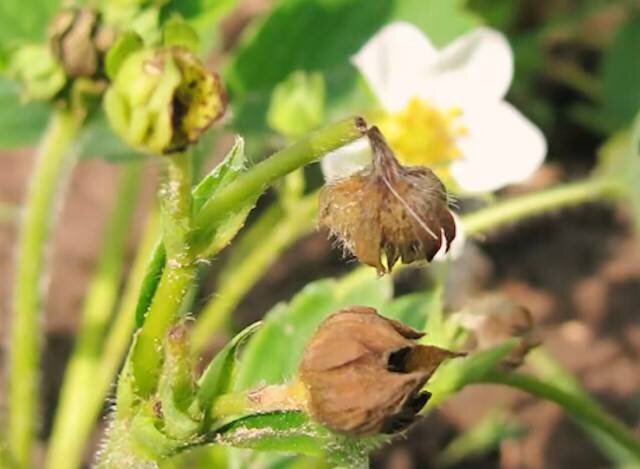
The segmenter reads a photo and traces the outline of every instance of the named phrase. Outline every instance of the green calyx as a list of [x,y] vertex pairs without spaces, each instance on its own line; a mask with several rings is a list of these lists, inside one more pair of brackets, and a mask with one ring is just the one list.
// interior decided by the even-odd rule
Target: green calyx
[[152,154],[168,154],[184,150],[188,145],[195,143],[203,132],[224,113],[226,98],[219,79],[216,74],[209,72],[188,50],[178,47],[158,49],[144,49],[131,53],[118,68],[112,85],[106,92],[104,103],[106,113],[113,128],[128,144],[141,151]]
[[21,84],[22,90],[22,96],[25,101],[32,100],[49,100],[55,97],[63,88],[66,82],[66,74],[51,52],[45,45],[29,45],[16,50],[11,57],[8,68],[9,75]]

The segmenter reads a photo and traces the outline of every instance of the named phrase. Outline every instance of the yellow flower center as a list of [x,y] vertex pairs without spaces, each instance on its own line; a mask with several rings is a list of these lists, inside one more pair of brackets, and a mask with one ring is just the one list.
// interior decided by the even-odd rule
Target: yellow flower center
[[388,114],[380,123],[380,128],[401,162],[407,165],[420,165],[445,171],[450,162],[462,156],[457,146],[457,139],[467,133],[467,129],[458,120],[462,113],[459,108],[452,108],[445,111],[432,106],[426,102],[414,97],[409,102],[405,109],[393,114]]

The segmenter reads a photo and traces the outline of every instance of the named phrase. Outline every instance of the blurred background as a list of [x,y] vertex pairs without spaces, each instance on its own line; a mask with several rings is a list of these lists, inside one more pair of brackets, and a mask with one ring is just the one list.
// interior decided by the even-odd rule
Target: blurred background
[[[613,414],[637,430],[640,420],[640,242],[624,212],[610,206],[591,204],[538,217],[480,238],[466,258],[464,278],[458,280],[470,291],[491,288],[531,310],[546,348]],[[438,15],[462,22],[484,22],[506,33],[515,53],[516,75],[508,99],[543,130],[550,146],[546,163],[525,185],[503,190],[507,194],[539,189],[587,174],[595,164],[598,148],[613,134],[629,124],[640,106],[640,2],[587,0],[450,0],[449,4],[425,1],[425,21],[437,21]],[[460,433],[482,424],[477,450],[464,455],[453,467],[494,468],[595,468],[611,466],[593,443],[557,406],[502,387],[473,385],[374,455],[373,467],[400,469],[433,467],[440,451]],[[82,302],[101,244],[105,220],[113,203],[118,167],[111,161],[87,156],[73,170],[50,249],[51,266],[46,299],[42,440],[47,438],[65,363],[71,349]],[[285,300],[311,280],[339,274],[352,268],[328,242],[326,232],[316,230],[291,246],[264,274],[233,314],[229,331],[256,320],[278,301]],[[17,219],[33,163],[33,147],[0,152],[0,331],[7,331]],[[246,137],[251,158],[259,159],[283,144],[283,139],[267,128],[264,111],[272,85],[283,77],[270,77],[257,67],[245,72],[245,81],[222,74],[230,83],[233,129]],[[214,52],[209,59],[212,66],[225,64],[229,53],[280,1],[246,0],[235,3],[210,38]],[[328,105],[325,120],[357,110],[358,83],[344,92],[353,80],[352,70],[335,65],[326,52],[327,96],[336,96],[336,103]],[[158,167],[149,161],[130,233],[126,258],[133,258],[144,220],[153,203]],[[369,35],[380,28],[370,2],[349,2],[353,5],[344,12],[367,24]],[[195,305],[203,306],[215,293],[218,270],[228,252],[210,266]],[[230,133],[205,154],[204,167],[212,167],[231,145]],[[417,274],[411,271],[396,277],[397,291],[411,290]],[[225,342],[228,336],[222,333],[211,339],[210,353]],[[308,180],[319,184],[318,168],[308,170]],[[249,226],[270,199],[266,196],[250,219]],[[348,37],[350,22],[338,29]],[[6,339],[0,352],[0,364],[6,354]],[[321,38],[310,38],[308,44],[321,43]]]

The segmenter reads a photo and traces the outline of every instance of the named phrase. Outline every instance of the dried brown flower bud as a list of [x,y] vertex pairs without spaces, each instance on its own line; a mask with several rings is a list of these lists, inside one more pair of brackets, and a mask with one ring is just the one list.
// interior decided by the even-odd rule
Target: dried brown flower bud
[[[367,132],[373,154],[372,164],[364,169],[327,185],[321,190],[319,223],[330,229],[333,235],[362,262],[375,268],[381,274],[391,271],[398,259],[408,263],[424,259],[430,262],[442,247],[447,252],[456,233],[456,227],[453,216],[448,207],[448,197],[444,185],[430,169],[420,166],[404,167],[398,162],[378,128],[373,126]],[[381,260],[383,252],[386,256],[386,267]]]
[[375,309],[361,306],[353,306],[329,316],[319,327],[307,346],[299,370],[300,379],[307,389],[308,397],[308,411],[315,420],[334,431],[357,436],[400,431],[410,425],[431,395],[427,392],[420,392],[423,386],[443,360],[460,355],[434,346],[417,345],[415,341],[424,334],[399,322],[378,315]]
[[68,76],[73,77],[92,77],[99,71],[102,59],[114,39],[113,31],[101,24],[100,17],[97,12],[89,8],[74,8],[64,10],[57,15],[52,22],[49,29],[49,38],[52,51],[62,65]]
[[540,339],[535,329],[535,325],[530,310],[500,294],[488,294],[476,299],[468,311],[456,314],[461,325],[471,331],[475,348],[481,350],[494,347],[512,338],[519,338],[520,341],[501,362],[502,366],[513,369],[521,365],[529,351],[540,344]]

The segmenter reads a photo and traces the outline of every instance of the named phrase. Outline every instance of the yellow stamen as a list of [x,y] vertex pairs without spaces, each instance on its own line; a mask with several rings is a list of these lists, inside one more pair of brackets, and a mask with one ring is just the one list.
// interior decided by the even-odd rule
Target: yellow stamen
[[421,165],[446,171],[447,164],[462,156],[457,146],[457,139],[465,135],[468,131],[458,120],[463,112],[458,108],[442,110],[432,106],[428,103],[417,98],[412,98],[402,111],[388,115],[380,122],[380,126],[391,147],[395,150],[397,156],[401,162],[407,165]]

